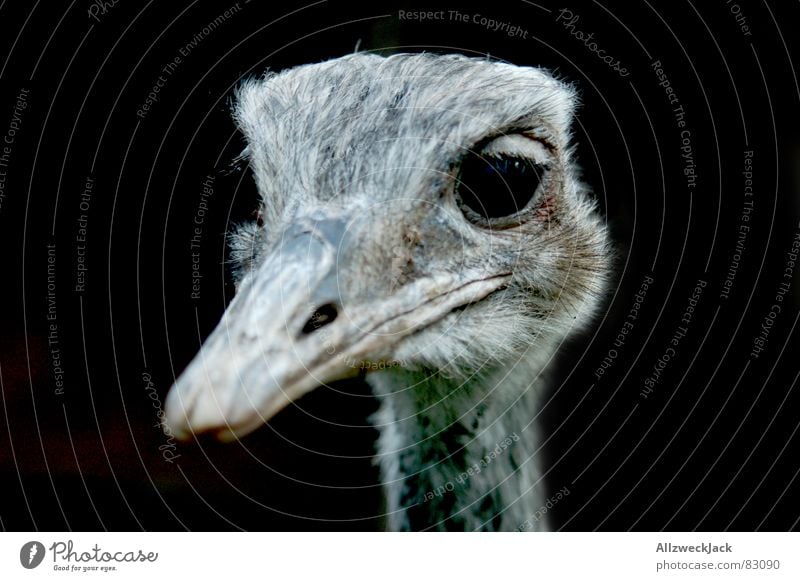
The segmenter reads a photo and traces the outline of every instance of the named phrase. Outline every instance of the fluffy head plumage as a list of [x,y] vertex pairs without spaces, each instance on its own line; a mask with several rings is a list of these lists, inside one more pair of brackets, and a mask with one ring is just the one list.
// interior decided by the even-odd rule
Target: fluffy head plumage
[[[575,90],[543,70],[454,55],[400,54],[385,58],[369,54],[357,54],[245,82],[239,90],[235,116],[248,142],[248,155],[262,199],[264,228],[245,227],[232,241],[234,256],[244,274],[274,242],[274,236],[298,215],[323,207],[365,219],[353,221],[351,237],[362,249],[352,262],[338,265],[342,307],[362,308],[374,294],[420,276],[476,270],[485,262],[505,263],[514,276],[507,288],[450,315],[403,341],[394,356],[406,365],[436,368],[454,376],[470,373],[488,362],[507,360],[537,341],[560,340],[570,328],[584,326],[600,299],[608,270],[608,248],[605,229],[579,177],[570,143],[570,124],[576,99]],[[489,138],[522,132],[537,135],[551,146],[558,186],[556,213],[545,220],[531,220],[516,229],[488,231],[466,222],[452,196],[460,159]]]

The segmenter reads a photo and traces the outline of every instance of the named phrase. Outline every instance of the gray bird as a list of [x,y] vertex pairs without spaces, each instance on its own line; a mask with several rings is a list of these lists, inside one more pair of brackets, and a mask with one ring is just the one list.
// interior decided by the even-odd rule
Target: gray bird
[[547,529],[546,518],[532,518],[546,503],[536,418],[543,395],[545,369],[566,336],[590,323],[602,301],[610,269],[610,249],[605,225],[578,174],[570,143],[570,124],[576,99],[574,89],[542,70],[456,55],[399,54],[386,58],[369,54],[356,54],[243,82],[237,94],[235,117],[249,144],[245,152],[261,195],[259,223],[241,225],[230,237],[237,292],[219,324],[169,392],[166,417],[172,433],[182,438],[209,432],[226,441],[248,434],[317,386],[364,372],[381,406],[372,419],[380,434],[376,453],[386,494],[387,522],[391,530],[486,530]]

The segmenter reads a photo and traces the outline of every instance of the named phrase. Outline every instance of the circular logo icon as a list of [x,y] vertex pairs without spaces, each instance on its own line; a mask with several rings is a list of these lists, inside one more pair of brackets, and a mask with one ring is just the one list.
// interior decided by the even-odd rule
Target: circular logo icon
[[20,561],[23,567],[27,569],[33,569],[40,565],[45,556],[45,548],[43,544],[37,541],[30,541],[23,545],[20,551]]

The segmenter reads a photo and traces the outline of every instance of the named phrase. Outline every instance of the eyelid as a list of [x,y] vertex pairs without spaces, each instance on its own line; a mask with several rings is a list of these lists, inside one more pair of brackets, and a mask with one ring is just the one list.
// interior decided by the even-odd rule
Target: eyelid
[[480,151],[480,155],[490,155],[528,158],[539,164],[545,164],[551,161],[552,157],[549,149],[547,145],[541,141],[523,134],[511,134],[500,136],[491,140]]

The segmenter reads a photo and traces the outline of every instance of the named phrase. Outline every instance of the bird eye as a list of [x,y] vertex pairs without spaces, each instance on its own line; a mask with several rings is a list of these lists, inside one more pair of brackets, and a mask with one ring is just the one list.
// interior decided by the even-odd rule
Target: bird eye
[[547,166],[527,158],[501,154],[479,155],[471,153],[462,162],[456,190],[462,210],[472,222],[491,222],[497,219],[513,216],[527,207],[539,191]]

